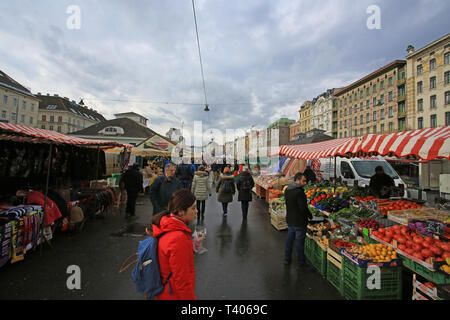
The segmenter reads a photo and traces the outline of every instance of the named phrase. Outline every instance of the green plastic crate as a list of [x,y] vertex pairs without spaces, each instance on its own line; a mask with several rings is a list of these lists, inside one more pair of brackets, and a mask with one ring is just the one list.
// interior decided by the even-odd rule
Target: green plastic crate
[[327,252],[322,249],[316,242],[317,241],[313,241],[312,250],[311,264],[317,269],[322,276],[326,277],[327,275],[326,271],[327,269]]
[[312,258],[312,250],[313,250],[312,246],[314,242],[311,238],[307,237],[305,239],[305,243],[304,252],[306,257],[310,262]]
[[344,255],[343,262],[343,277],[344,281],[343,290],[343,296],[348,300],[402,300],[402,267],[389,267],[381,268],[380,281],[381,289],[376,289],[370,290],[367,286],[367,279],[373,275],[371,273],[367,274],[367,268],[360,268]]
[[343,283],[344,285],[343,271],[340,269],[329,260],[327,258],[327,280],[338,290],[341,295],[343,295]]
[[436,284],[450,284],[450,276],[445,274],[441,272],[435,272],[431,271],[425,267],[413,261],[411,261],[414,265],[414,269],[417,274],[421,275],[430,281]]

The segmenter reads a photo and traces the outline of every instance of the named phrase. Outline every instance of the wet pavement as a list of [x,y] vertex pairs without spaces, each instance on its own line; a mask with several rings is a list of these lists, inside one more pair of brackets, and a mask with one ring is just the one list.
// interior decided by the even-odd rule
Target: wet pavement
[[[271,225],[267,203],[255,197],[250,206],[247,222],[243,222],[240,205],[235,194],[235,202],[229,205],[228,217],[223,218],[221,205],[214,194],[207,202],[204,225],[207,232],[207,238],[203,245],[209,250],[201,255],[195,254],[196,282],[196,294],[198,299],[237,300],[249,300],[343,299],[335,288],[313,268],[309,271],[297,271],[294,264],[283,266],[285,231],[278,231]],[[0,269],[0,299],[143,299],[137,292],[131,279],[131,268],[122,275],[118,272],[123,261],[137,250],[138,241],[145,238],[145,228],[151,221],[151,204],[147,196],[138,198],[137,213],[138,219],[131,222],[125,220],[123,211],[113,210],[103,219],[92,219],[86,222],[82,231],[78,232],[56,234],[52,249],[45,245],[41,255],[39,251],[28,253],[22,262],[8,265]],[[68,290],[66,283],[70,275],[66,272],[69,265],[78,265],[81,271],[81,290]],[[193,231],[198,223],[193,223],[190,227]],[[295,248],[292,257],[295,259]]]

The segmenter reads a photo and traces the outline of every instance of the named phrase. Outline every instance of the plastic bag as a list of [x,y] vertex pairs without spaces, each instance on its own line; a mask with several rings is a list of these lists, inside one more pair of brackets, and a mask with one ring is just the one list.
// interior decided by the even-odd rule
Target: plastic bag
[[202,227],[204,228],[197,229],[197,227],[193,234],[193,248],[194,252],[199,253],[197,254],[202,254],[208,251],[207,249],[203,247],[203,243],[206,239],[206,228]]

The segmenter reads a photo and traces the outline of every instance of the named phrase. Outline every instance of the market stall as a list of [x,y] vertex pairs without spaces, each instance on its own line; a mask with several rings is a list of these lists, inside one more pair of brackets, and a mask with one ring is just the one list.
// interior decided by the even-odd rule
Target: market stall
[[[430,300],[449,299],[450,271],[450,216],[449,212],[433,208],[431,203],[391,197],[390,199],[379,199],[373,196],[367,188],[336,186],[336,182],[322,181],[317,184],[304,187],[313,215],[325,217],[326,221],[309,225],[305,248],[305,253],[310,261],[339,291],[347,299],[400,299],[406,295],[402,290],[402,274],[411,275],[410,287],[412,299]],[[382,135],[367,135],[360,138],[340,139],[312,145],[296,146],[285,146],[280,149],[280,155],[311,160],[326,157],[356,157],[378,155],[427,161],[438,158],[450,159],[450,127],[444,127]],[[379,288],[366,286],[369,275],[368,269],[375,267],[382,269]],[[275,208],[282,211],[282,205],[276,203]],[[283,216],[279,215],[276,219],[280,220]]]
[[0,224],[1,248],[0,267],[7,263],[21,261],[28,250],[35,249],[44,242],[50,245],[55,229],[66,231],[85,222],[92,214],[105,212],[115,201],[115,194],[111,189],[92,187],[92,183],[105,173],[104,148],[119,146],[130,149],[131,146],[105,141],[88,140],[65,136],[56,132],[5,123],[0,123],[0,151],[2,183],[0,187]]

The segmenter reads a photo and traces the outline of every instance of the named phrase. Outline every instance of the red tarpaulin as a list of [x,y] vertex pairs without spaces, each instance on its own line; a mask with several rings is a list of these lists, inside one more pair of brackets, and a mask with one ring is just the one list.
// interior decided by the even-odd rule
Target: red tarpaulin
[[114,141],[96,140],[84,139],[67,136],[57,132],[25,126],[18,125],[7,123],[0,123],[0,140],[9,140],[22,142],[45,143],[54,142],[58,143],[85,146],[102,146],[101,150],[114,147],[124,147],[128,149],[132,149],[132,145],[119,143]]
[[434,128],[393,133],[384,135],[370,134],[357,138],[337,139],[308,145],[286,146],[281,147],[279,154],[283,156],[308,160],[338,156],[353,156],[364,157],[372,155],[391,156],[395,156],[403,158],[418,158],[429,161],[437,158],[450,159],[450,125],[444,127]]

